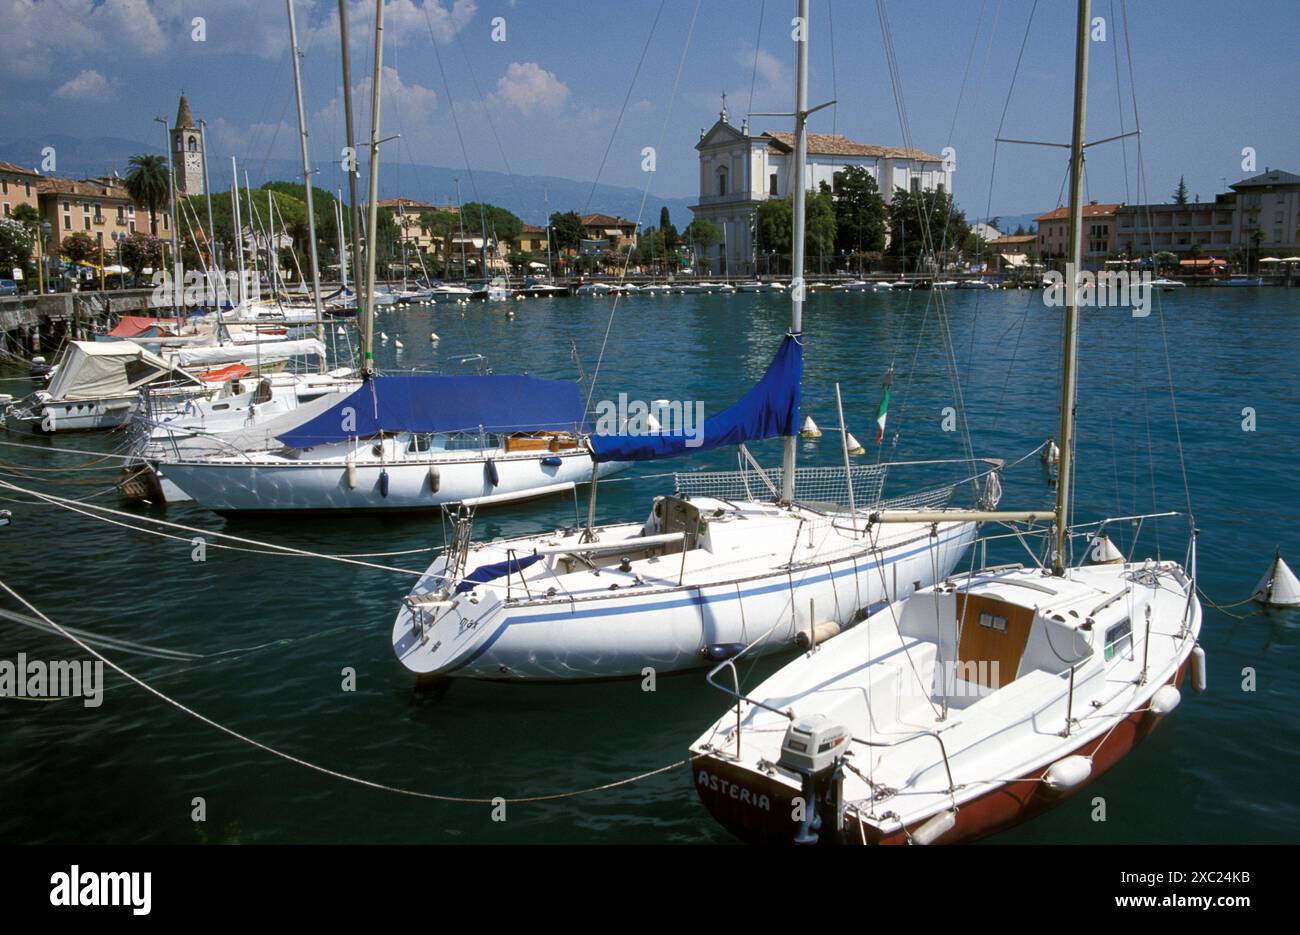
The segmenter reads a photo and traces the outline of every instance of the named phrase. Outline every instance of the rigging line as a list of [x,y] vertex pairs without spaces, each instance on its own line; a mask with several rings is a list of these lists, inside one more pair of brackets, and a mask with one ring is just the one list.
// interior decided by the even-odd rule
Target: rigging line
[[659,768],[599,785],[564,792],[511,798],[483,798],[443,795],[391,785],[355,776],[311,762],[245,735],[198,712],[166,694],[125,669],[86,643],[37,609],[0,579],[0,587],[21,603],[61,635],[145,691],[187,715],[248,745],[298,766],[336,779],[377,790],[426,800],[465,804],[519,804],[562,799],[621,787],[677,769],[693,761],[695,757],[688,757]]
[[0,488],[36,497],[57,506],[117,525],[123,525],[141,532],[151,532],[151,530],[88,513],[79,506],[108,515],[138,520],[204,536],[229,540],[243,544],[276,550],[275,554],[292,555],[317,558],[411,576],[422,576],[423,572],[383,565],[255,540],[151,517],[138,517],[122,511],[23,488],[0,479]]
[[525,203],[518,186],[517,180],[511,166],[485,98],[483,94],[462,39],[461,33],[457,32],[456,41],[466,62],[466,68],[479,100],[480,107],[487,122],[508,176],[517,201],[521,204]]
[[[1121,139],[1119,140],[1122,158],[1125,188],[1125,203],[1131,203],[1129,183],[1129,171],[1127,155],[1127,140],[1124,136],[1126,129],[1124,117],[1122,87],[1120,72],[1119,51],[1119,44],[1112,42],[1112,46],[1114,66],[1117,103],[1117,110]],[[1111,23],[1116,23],[1114,0],[1109,1]]]
[[[631,79],[621,108],[595,176],[584,207],[584,213],[589,209],[602,173],[606,164],[619,128],[626,111],[638,77],[647,54],[651,41],[667,0],[661,0]],[[694,16],[691,25],[693,30]],[[695,11],[698,13],[698,3]]]
[[[465,167],[476,202],[483,203],[478,192],[473,170],[471,166],[454,99],[451,93],[440,52],[429,13],[429,5],[425,4],[424,11],[427,27],[444,90],[448,103],[448,108],[458,140]],[[462,234],[463,238],[463,218],[460,201],[458,196],[458,212],[461,216]],[[468,274],[466,269],[463,273]]]
[[[662,146],[678,91],[685,62],[688,53],[702,0],[696,0],[679,61],[663,122],[656,144],[656,151]],[[597,360],[590,381],[585,407],[589,412],[596,384],[612,327],[622,296],[616,293],[613,301]],[[650,171],[647,175],[646,183],[643,189],[637,220],[638,226],[644,213],[651,185],[654,181],[655,171]],[[630,240],[621,279],[626,281],[627,271],[631,260],[632,248]],[[629,98],[635,83],[635,75],[628,91]],[[612,145],[615,134],[611,134],[610,145]],[[647,36],[646,49],[648,49],[650,36]],[[642,60],[646,53],[643,49]],[[652,25],[651,36],[654,30]]]
[[[1189,479],[1184,449],[1169,347],[1168,335],[1162,302],[1157,292],[1155,300],[1164,354],[1164,358],[1179,465],[1190,527],[1195,529],[1195,516],[1192,504]],[[1149,188],[1145,182],[1145,165],[1141,147],[1140,118],[1137,102],[1135,81],[1133,77],[1133,63],[1129,33],[1127,0],[1121,0],[1126,50],[1130,75],[1130,85],[1135,129],[1138,133],[1137,155],[1139,179],[1142,186],[1149,194]],[[1148,453],[1152,463],[1152,471],[1154,477],[1154,453]],[[1152,234],[1151,242],[1155,242]]]
[[752,113],[758,63],[761,49],[762,29],[765,11],[766,0],[761,0],[755,44],[754,56],[748,102],[746,111],[747,115]]

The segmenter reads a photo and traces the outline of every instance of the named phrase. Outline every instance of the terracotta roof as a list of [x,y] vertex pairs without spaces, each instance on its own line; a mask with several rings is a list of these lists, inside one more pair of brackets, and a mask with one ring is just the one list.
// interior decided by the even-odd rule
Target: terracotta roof
[[66,194],[87,197],[109,198],[131,202],[131,196],[122,182],[111,180],[80,180],[49,178],[42,178],[38,185],[38,194]]
[[523,224],[521,228],[521,233],[530,234],[541,234],[543,235],[547,233],[547,228],[542,226],[527,224]]
[[[1082,207],[1084,218],[1114,215],[1123,205],[1119,203],[1091,203]],[[1059,207],[1035,218],[1036,221],[1051,221],[1068,219],[1069,207]]]
[[4,161],[0,161],[0,172],[19,174],[36,177],[39,177],[39,173],[33,170],[29,169]]
[[583,226],[597,226],[608,227],[635,226],[635,222],[619,217],[613,217],[606,214],[597,214],[590,214],[582,215],[580,219]]
[[[860,156],[909,159],[930,162],[943,162],[942,157],[920,150],[859,143],[841,135],[808,133],[808,153],[817,155]],[[792,152],[794,147],[794,133],[780,131],[768,131],[762,135],[770,141],[769,148],[781,152]]]
[[387,208],[406,207],[411,207],[425,209],[429,209],[435,207],[431,204],[402,196],[388,199],[382,199],[377,202],[378,206]]
[[1036,235],[1031,234],[1025,235],[1005,235],[987,242],[987,246],[1007,246],[1032,243],[1036,241]]

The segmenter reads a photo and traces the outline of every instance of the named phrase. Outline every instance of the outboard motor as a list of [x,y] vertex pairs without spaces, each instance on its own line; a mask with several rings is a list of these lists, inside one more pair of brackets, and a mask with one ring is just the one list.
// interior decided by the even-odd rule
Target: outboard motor
[[[800,774],[802,781],[801,793],[804,804],[804,819],[793,841],[798,844],[817,844],[827,817],[833,820],[836,837],[843,831],[843,759],[851,739],[848,729],[823,714],[815,714],[797,719],[789,725],[782,743],[779,764]],[[829,807],[831,811],[829,817],[821,814]]]

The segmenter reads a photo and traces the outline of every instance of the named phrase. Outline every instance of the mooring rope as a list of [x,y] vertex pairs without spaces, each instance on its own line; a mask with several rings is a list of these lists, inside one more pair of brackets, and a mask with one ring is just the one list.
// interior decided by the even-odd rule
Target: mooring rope
[[355,776],[317,764],[273,747],[230,728],[196,711],[152,686],[123,668],[47,616],[0,579],[0,587],[58,633],[142,689],[187,715],[248,745],[298,766],[340,780],[380,791],[427,800],[461,804],[495,805],[504,804],[520,804],[565,799],[626,786],[679,768],[693,761],[695,757],[688,757],[658,768],[598,785],[563,792],[517,797],[476,797],[439,794],[392,785]]

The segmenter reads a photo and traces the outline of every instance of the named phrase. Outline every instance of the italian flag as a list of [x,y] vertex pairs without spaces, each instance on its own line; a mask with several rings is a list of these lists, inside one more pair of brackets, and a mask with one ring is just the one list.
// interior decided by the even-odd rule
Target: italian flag
[[876,418],[877,428],[876,443],[880,444],[883,440],[887,419],[890,396],[890,388],[893,376],[892,364],[884,377],[882,388],[882,397],[878,409]]

